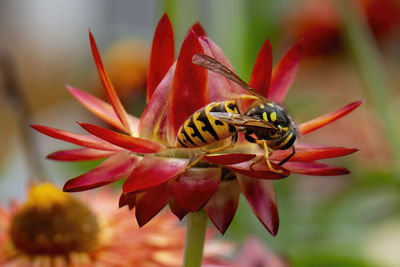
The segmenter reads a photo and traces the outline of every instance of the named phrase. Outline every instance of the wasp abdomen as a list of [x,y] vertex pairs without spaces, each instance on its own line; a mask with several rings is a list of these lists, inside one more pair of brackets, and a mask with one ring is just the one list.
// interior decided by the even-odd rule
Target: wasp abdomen
[[175,146],[178,147],[188,147],[186,148],[200,147],[217,142],[233,135],[237,131],[236,127],[232,125],[217,119],[210,115],[209,112],[219,112],[240,113],[236,101],[225,101],[221,102],[211,103],[194,113],[191,117],[186,120],[179,130]]

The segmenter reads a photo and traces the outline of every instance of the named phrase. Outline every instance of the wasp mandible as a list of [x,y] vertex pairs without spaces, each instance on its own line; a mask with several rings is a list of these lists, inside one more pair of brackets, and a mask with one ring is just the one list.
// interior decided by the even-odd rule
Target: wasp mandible
[[[178,131],[175,147],[192,148],[202,147],[219,141],[232,136],[232,143],[218,148],[208,150],[194,161],[189,164],[179,175],[180,175],[192,167],[207,155],[219,152],[228,148],[233,147],[237,140],[239,132],[244,132],[245,139],[253,143],[257,144],[264,149],[264,155],[260,160],[264,159],[269,170],[281,174],[281,170],[274,169],[269,161],[269,153],[275,150],[284,150],[292,147],[292,153],[277,165],[281,165],[288,161],[295,153],[295,146],[293,145],[297,137],[296,125],[291,116],[279,105],[267,99],[252,88],[231,70],[218,61],[204,54],[197,54],[193,56],[192,61],[195,64],[222,75],[236,83],[248,92],[251,96],[245,95],[239,97],[256,99],[255,103],[243,114],[239,110],[238,103],[234,100],[229,100],[221,102],[214,102],[197,111],[185,121]],[[257,160],[251,166],[258,162]]]

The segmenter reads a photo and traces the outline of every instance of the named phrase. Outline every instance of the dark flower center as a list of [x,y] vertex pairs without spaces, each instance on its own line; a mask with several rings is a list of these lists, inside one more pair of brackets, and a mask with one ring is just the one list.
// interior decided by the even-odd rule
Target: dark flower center
[[51,185],[47,183],[32,188],[28,201],[13,218],[10,229],[11,238],[15,247],[27,254],[34,255],[40,254],[55,255],[67,255],[71,252],[88,252],[94,249],[97,243],[97,237],[99,228],[96,217],[83,203],[62,192]]

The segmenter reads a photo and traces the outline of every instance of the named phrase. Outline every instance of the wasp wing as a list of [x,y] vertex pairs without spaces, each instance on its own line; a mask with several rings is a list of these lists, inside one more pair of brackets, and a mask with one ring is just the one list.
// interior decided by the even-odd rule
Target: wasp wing
[[208,56],[203,54],[195,54],[192,59],[192,62],[195,64],[205,68],[209,70],[222,75],[231,80],[239,85],[249,93],[263,100],[267,100],[267,99],[252,88],[244,81],[232,71],[220,62],[211,57]]
[[233,113],[225,112],[209,112],[210,115],[217,119],[232,125],[240,127],[253,128],[275,129],[276,129],[276,126],[269,122],[249,116],[242,114]]

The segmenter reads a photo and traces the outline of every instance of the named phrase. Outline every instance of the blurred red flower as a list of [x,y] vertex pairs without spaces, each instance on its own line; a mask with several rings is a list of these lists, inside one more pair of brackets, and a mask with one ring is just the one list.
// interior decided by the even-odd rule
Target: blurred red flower
[[[342,51],[343,47],[343,35],[340,17],[336,9],[335,2],[331,0],[303,0],[296,3],[298,6],[294,7],[287,17],[286,27],[288,34],[292,39],[297,40],[304,38],[308,43],[306,51],[309,56],[328,55]],[[400,5],[398,1],[390,0],[351,0],[356,4],[364,15],[369,26],[376,39],[381,39],[391,33],[400,23]]]
[[[252,166],[253,161],[263,156],[258,147],[239,140],[239,144],[233,149],[217,155],[209,155],[199,164],[177,177],[180,172],[188,165],[190,156],[194,149],[169,149],[175,142],[178,130],[188,117],[208,103],[229,100],[232,96],[245,94],[244,90],[223,76],[191,63],[194,54],[205,54],[218,60],[231,69],[231,65],[219,47],[208,38],[200,24],[196,23],[189,31],[184,40],[177,61],[174,55],[174,39],[171,23],[165,14],[157,26],[152,47],[149,69],[147,98],[148,103],[140,120],[127,114],[118,97],[102,63],[93,37],[90,32],[90,41],[94,58],[110,104],[104,102],[81,90],[68,86],[68,90],[88,109],[124,133],[106,129],[87,123],[78,123],[91,134],[83,135],[43,126],[36,125],[31,126],[42,133],[83,147],[78,149],[58,151],[47,156],[52,160],[75,161],[108,158],[92,170],[68,181],[64,187],[65,191],[80,191],[95,188],[128,177],[122,186],[123,192],[120,201],[120,206],[136,207],[135,212],[136,218],[140,226],[147,224],[167,203],[175,215],[181,219],[189,212],[195,212],[203,208],[220,232],[224,233],[230,224],[236,211],[240,192],[244,194],[257,217],[272,235],[276,235],[279,222],[275,196],[272,180],[287,177],[291,172],[312,175],[339,175],[348,173],[347,169],[322,163],[317,160],[347,155],[358,150],[351,148],[314,146],[305,144],[296,143],[297,153],[282,167],[277,164],[292,151],[274,151],[270,156],[271,164],[283,173],[270,172],[263,160]],[[268,39],[259,52],[249,83],[260,94],[279,104],[283,101],[296,73],[303,49],[303,43],[298,43],[289,51],[272,71],[272,49]],[[340,118],[360,105],[363,101],[357,101],[326,115],[298,125],[298,135],[304,135],[332,122]],[[242,109],[249,105],[248,101],[240,104]]]
[[[77,198],[58,189],[50,183],[42,183],[31,187],[26,203],[22,204],[15,202],[8,208],[0,205],[0,265],[5,267],[18,266],[62,266],[66,267],[79,266],[102,266],[111,267],[134,266],[181,266],[184,243],[185,229],[172,214],[163,212],[143,229],[139,229],[132,221],[131,214],[125,209],[115,209],[115,203],[118,197],[109,190],[84,194]],[[213,240],[213,232],[208,230],[204,259],[204,266],[226,266],[226,255],[233,253],[233,247],[231,243]]]

